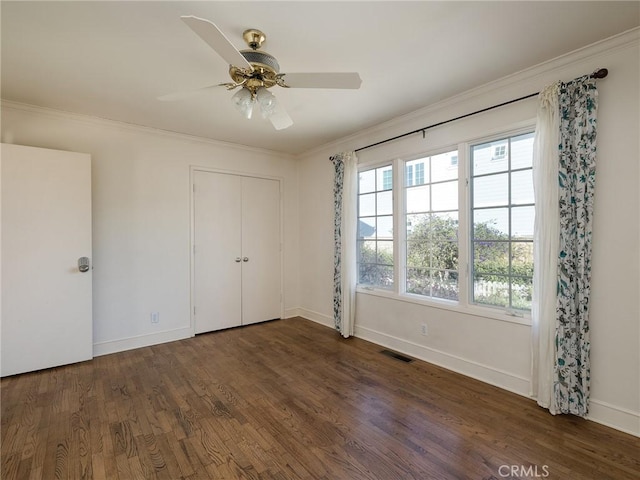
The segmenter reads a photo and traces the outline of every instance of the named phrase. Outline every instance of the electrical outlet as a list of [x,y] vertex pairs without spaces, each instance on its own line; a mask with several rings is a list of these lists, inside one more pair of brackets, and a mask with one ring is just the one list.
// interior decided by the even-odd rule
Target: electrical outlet
[[159,312],[151,312],[151,322],[152,324],[156,324],[159,323]]
[[426,322],[421,325],[421,334],[426,336],[427,334],[428,336],[428,330]]

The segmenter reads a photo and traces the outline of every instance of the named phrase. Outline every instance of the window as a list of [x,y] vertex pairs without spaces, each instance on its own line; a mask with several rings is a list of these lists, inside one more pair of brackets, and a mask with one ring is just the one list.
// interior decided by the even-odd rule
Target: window
[[506,144],[495,145],[492,160],[500,160],[505,158],[506,154]]
[[[495,142],[471,146],[471,259],[472,299],[474,303],[519,310],[530,310],[532,298],[534,202],[532,167],[533,133],[501,139],[498,147]],[[500,162],[495,162],[497,154],[502,154],[505,159]]]
[[394,248],[393,225],[393,173],[392,164],[381,167],[359,172],[358,199],[358,227],[357,242],[358,284],[390,289],[394,284],[393,262]]
[[464,143],[411,159],[396,159],[380,166],[364,168],[359,173],[359,201],[357,250],[358,260],[358,284],[369,289],[386,289],[379,294],[413,302],[437,302],[443,308],[483,306],[496,309],[497,318],[505,318],[504,313],[514,316],[524,316],[531,308],[533,288],[533,239],[535,208],[533,190],[532,164],[534,135],[529,129],[468,144]]
[[424,184],[424,163],[420,160],[406,165],[405,172],[405,186],[411,186]]
[[382,171],[382,190],[388,190],[392,189],[392,183],[393,185],[392,178],[392,172],[391,168],[383,170]]
[[421,170],[421,182],[407,183],[405,187],[406,263],[406,292],[431,297],[458,301],[458,170],[450,168],[452,157],[457,156],[457,150],[404,163],[408,180],[410,172]]

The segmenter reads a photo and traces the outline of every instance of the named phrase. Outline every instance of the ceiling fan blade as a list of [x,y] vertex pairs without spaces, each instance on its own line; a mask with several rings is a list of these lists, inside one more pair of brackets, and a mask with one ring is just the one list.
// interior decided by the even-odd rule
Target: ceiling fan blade
[[287,128],[293,124],[292,120],[284,108],[278,103],[273,113],[268,117],[270,121],[276,130],[282,130]]
[[225,84],[217,84],[193,90],[173,93],[157,97],[158,100],[163,101],[174,101],[181,100],[193,97],[198,95],[206,91],[217,87],[227,85]]
[[214,24],[208,20],[193,16],[181,16],[182,20],[203,40],[212,48],[230,65],[243,68],[252,71],[253,67],[226,37],[222,31]]
[[343,72],[339,73],[335,72],[333,73],[295,73],[279,74],[287,87],[296,88],[322,88],[345,89],[359,89],[362,81],[358,73],[354,72]]

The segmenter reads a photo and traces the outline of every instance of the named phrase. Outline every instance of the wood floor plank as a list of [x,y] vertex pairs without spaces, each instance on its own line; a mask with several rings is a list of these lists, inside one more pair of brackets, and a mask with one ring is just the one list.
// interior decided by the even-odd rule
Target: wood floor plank
[[332,330],[303,319],[295,318],[200,335],[194,338],[100,357],[88,362],[1,379],[1,478],[9,480],[93,479],[98,480],[200,480],[204,479],[307,480],[453,480],[494,480],[519,476],[503,474],[502,465],[547,469],[550,480],[628,480],[640,478],[640,439],[573,416],[552,416],[530,400],[458,374],[418,361],[405,363],[380,354],[380,347],[356,338],[345,340]]

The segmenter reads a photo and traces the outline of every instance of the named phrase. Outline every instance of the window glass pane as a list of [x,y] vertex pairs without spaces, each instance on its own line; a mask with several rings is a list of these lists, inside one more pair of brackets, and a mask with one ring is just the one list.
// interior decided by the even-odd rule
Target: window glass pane
[[508,169],[508,158],[506,146],[507,144],[506,140],[487,143],[472,147],[471,154],[473,170],[472,172],[474,176],[505,171]]
[[457,242],[436,241],[432,243],[431,250],[431,262],[430,267],[434,268],[452,270],[458,270],[458,247]]
[[475,275],[479,275],[488,278],[487,275],[509,275],[509,242],[502,242],[480,241],[473,244],[473,265]]
[[413,183],[407,183],[406,186],[416,185],[420,185],[429,182],[429,157],[406,162],[406,168],[407,173],[411,168],[413,171]]
[[[448,180],[457,179],[458,177],[457,158],[458,154],[457,150],[455,151],[448,152],[431,157],[431,174],[432,182],[436,182]],[[451,158],[456,157],[455,161]]]
[[365,217],[359,219],[358,224],[358,238],[362,239],[367,238],[373,237],[375,235],[376,227],[376,217]]
[[515,207],[511,209],[512,238],[517,239],[523,239],[532,240],[533,236],[535,209],[532,205],[529,207]]
[[415,166],[415,172],[414,185],[420,185],[425,183],[425,165],[422,163],[417,163]]
[[473,204],[475,208],[484,207],[508,205],[509,181],[509,176],[506,172],[505,174],[500,174],[481,177],[474,179],[473,190]]
[[376,234],[378,239],[386,239],[393,240],[393,216],[379,216],[377,219],[377,223]]
[[482,209],[473,211],[473,224],[474,229],[472,233],[474,239],[486,240],[508,240],[509,236],[509,208],[498,208],[496,209]]
[[426,226],[429,221],[429,214],[416,214],[414,215],[407,215],[406,220],[407,237],[410,237],[414,240],[420,237],[425,237],[424,233]]
[[431,225],[432,237],[434,241],[453,241],[457,242],[458,238],[458,211],[454,212],[431,214]]
[[377,241],[377,263],[385,265],[393,265],[393,241]]
[[533,150],[534,132],[523,135],[513,137],[511,141],[511,168],[514,169],[532,167]]
[[534,204],[534,195],[532,173],[531,169],[514,172],[511,173],[511,204]]
[[375,263],[376,255],[376,245],[375,241],[358,241],[358,263]]
[[500,307],[509,307],[509,278],[495,276],[487,277],[480,275],[475,275],[473,287],[474,295],[474,300],[476,303]]
[[391,288],[393,285],[393,267],[374,264],[359,264],[359,283],[361,284],[378,286],[384,288]]
[[406,209],[407,213],[428,212],[430,209],[430,186],[422,186],[420,187],[414,187],[406,189]]
[[436,298],[451,300],[458,300],[459,297],[458,292],[458,271],[440,270],[432,271],[432,290],[431,295]]
[[377,193],[377,215],[391,215],[393,212],[393,200],[392,191],[387,191],[383,192]]
[[406,289],[407,293],[430,296],[431,292],[431,284],[430,271],[425,268],[407,268]]
[[430,266],[431,252],[431,247],[429,241],[411,241],[407,243],[407,255],[406,262],[408,267],[423,267],[425,268]]
[[511,246],[511,266],[513,275],[533,277],[533,242],[513,242]]
[[361,195],[359,197],[359,217],[366,216],[373,216],[376,214],[375,199],[375,194],[371,194]]
[[375,170],[368,170],[370,171],[360,172],[359,175],[359,193],[367,193],[375,191]]
[[432,211],[454,210],[458,209],[458,181],[451,181],[453,182],[448,182],[436,184],[432,184]]
[[411,165],[407,164],[405,170],[405,184],[406,186],[410,186],[414,185],[413,169],[413,165]]
[[532,302],[532,293],[533,291],[532,278],[528,277],[514,277],[512,281],[512,305],[514,309],[531,310]]
[[391,166],[387,166],[376,169],[377,181],[376,187],[378,191],[383,190],[388,190],[392,189],[393,183],[393,179],[392,168]]

